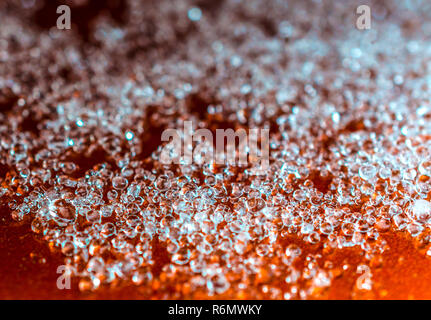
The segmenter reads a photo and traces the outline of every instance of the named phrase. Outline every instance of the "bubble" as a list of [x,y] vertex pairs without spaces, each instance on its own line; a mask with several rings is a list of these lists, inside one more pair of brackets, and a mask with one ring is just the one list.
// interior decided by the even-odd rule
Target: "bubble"
[[406,227],[408,222],[408,218],[404,213],[400,213],[393,216],[393,220],[395,224],[398,228],[400,230],[404,229]]
[[197,245],[197,250],[203,254],[207,255],[214,251],[212,245],[206,242],[202,242]]
[[236,68],[241,66],[242,65],[242,61],[241,57],[237,55],[233,55],[230,60],[230,64],[234,67]]
[[100,232],[103,237],[107,238],[112,236],[116,234],[116,228],[114,224],[109,222],[104,224],[103,224],[102,228]]
[[296,283],[299,279],[301,275],[301,272],[298,270],[291,267],[290,267],[287,272],[287,276],[285,278],[285,282],[289,284]]
[[171,185],[171,182],[169,177],[164,175],[163,176],[159,176],[154,183],[156,188],[160,191],[165,191],[169,189]]
[[264,244],[259,244],[256,249],[256,253],[260,256],[264,257],[264,256],[268,255],[268,254],[270,251],[270,249],[268,245]]
[[88,222],[95,223],[100,223],[101,219],[101,216],[99,211],[95,210],[89,210],[86,214],[86,218]]
[[32,231],[36,233],[42,233],[44,229],[44,224],[41,220],[36,218],[32,221],[31,226]]
[[134,136],[134,133],[131,131],[127,131],[125,134],[125,136],[126,140],[130,141],[133,140]]
[[429,160],[425,160],[421,162],[419,166],[419,172],[424,175],[431,176],[431,161]]
[[300,247],[294,244],[289,244],[285,250],[285,255],[290,258],[295,258],[300,256],[302,251],[301,251]]
[[353,223],[349,222],[344,222],[341,227],[342,231],[345,236],[352,236],[354,232],[355,226]]
[[184,248],[180,248],[172,257],[172,262],[179,265],[184,265],[188,263],[190,259],[191,255],[191,253],[190,249],[186,248],[182,247]]
[[127,236],[126,236],[123,231],[122,233],[117,233],[117,234],[111,241],[113,247],[120,251],[126,247],[128,243],[127,242]]
[[331,114],[331,118],[334,123],[337,124],[340,122],[340,114],[338,112],[334,112]]
[[419,221],[424,223],[428,222],[431,218],[431,204],[429,201],[422,199],[419,199],[415,200],[412,206],[411,210],[413,217]]
[[119,176],[112,178],[112,184],[115,189],[119,190],[123,190],[127,187],[128,183],[128,180],[126,178]]
[[65,200],[61,199],[54,201],[52,205],[50,207],[50,213],[53,218],[59,223],[61,224],[65,224],[70,223],[74,221],[76,217],[76,211],[75,206]]
[[403,211],[401,207],[397,205],[391,205],[389,208],[388,212],[390,216],[392,216],[397,215],[402,213]]
[[252,87],[248,84],[243,84],[240,89],[240,92],[245,95],[250,93],[252,91]]
[[61,248],[62,253],[67,256],[72,256],[75,252],[75,246],[73,242],[71,241],[66,241],[62,243]]
[[89,291],[93,290],[94,286],[90,278],[89,277],[85,277],[80,280],[78,286],[80,291],[82,292]]
[[359,175],[362,179],[366,180],[370,180],[374,178],[377,172],[377,169],[372,165],[364,165],[360,167],[359,171]]
[[319,270],[315,276],[313,278],[313,285],[320,288],[329,287],[331,284],[331,277],[329,273],[323,270]]
[[390,168],[386,167],[381,167],[379,170],[379,176],[383,179],[388,179],[392,174],[392,170]]
[[328,222],[325,222],[320,225],[320,230],[323,234],[328,235],[332,233],[333,232],[333,228],[332,224]]
[[90,259],[87,265],[87,270],[90,274],[94,276],[98,276],[104,274],[105,268],[105,264],[102,258],[98,257],[94,257]]
[[188,17],[190,20],[195,22],[200,20],[202,16],[202,11],[197,7],[193,7],[188,10]]
[[409,225],[408,223],[406,230],[410,233],[412,237],[417,237],[422,232],[424,228],[421,224],[415,223],[410,223]]
[[205,178],[205,184],[211,187],[216,185],[217,180],[215,176],[213,175],[206,175]]
[[[126,221],[125,221],[127,225],[131,227],[135,227],[141,223],[142,222],[140,217],[139,216],[135,214],[132,214],[128,216],[127,217]],[[137,211],[133,213],[138,213],[139,208],[137,207],[136,209]]]
[[153,278],[153,276],[151,272],[144,269],[145,270],[138,270],[133,273],[132,280],[136,285],[140,285],[144,283],[146,283],[152,280]]
[[103,217],[107,218],[112,216],[113,210],[112,206],[103,206],[100,211]]
[[211,279],[212,280],[208,280],[207,286],[210,290],[210,292],[214,292],[217,294],[222,294],[228,290],[230,286],[230,284],[224,275],[219,274],[215,274]]
[[370,226],[368,222],[365,218],[359,218],[355,223],[355,227],[356,231],[363,233],[366,233],[370,228]]
[[167,245],[167,249],[168,253],[173,254],[175,254],[180,248],[177,242],[176,241],[172,241]]
[[319,233],[314,231],[307,235],[306,240],[308,242],[312,244],[316,244],[316,243],[320,242],[321,239]]
[[265,207],[265,201],[261,198],[252,198],[248,200],[247,201],[247,205],[250,211],[253,212],[257,212],[261,210]]
[[115,190],[110,190],[109,192],[108,190],[107,196],[109,200],[116,200],[118,196],[118,192]]
[[391,221],[389,219],[383,218],[379,218],[376,222],[376,228],[381,232],[385,232],[389,230],[391,226]]

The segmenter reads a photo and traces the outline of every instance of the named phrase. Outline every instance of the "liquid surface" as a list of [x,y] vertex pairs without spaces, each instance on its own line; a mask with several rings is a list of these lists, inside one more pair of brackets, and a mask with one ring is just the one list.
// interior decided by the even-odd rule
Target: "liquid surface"
[[[0,298],[111,298],[180,299],[201,298],[302,299],[429,298],[431,240],[431,82],[429,78],[431,25],[431,4],[425,1],[370,1],[372,25],[367,30],[357,27],[356,1],[270,1],[262,11],[262,1],[175,1],[147,1],[125,0],[102,5],[96,2],[72,1],[72,30],[56,29],[56,1],[23,2],[7,1],[0,2],[0,163],[0,275]],[[58,290],[67,280],[71,279],[71,289]]]

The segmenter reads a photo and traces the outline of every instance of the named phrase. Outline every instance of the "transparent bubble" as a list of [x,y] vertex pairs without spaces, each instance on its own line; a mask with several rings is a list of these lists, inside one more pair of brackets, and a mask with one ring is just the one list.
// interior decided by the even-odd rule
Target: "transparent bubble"
[[86,213],[86,218],[88,222],[95,223],[100,223],[101,221],[101,216],[99,211],[93,210],[91,210]]
[[411,213],[413,217],[414,218],[421,222],[428,222],[431,218],[431,204],[428,200],[418,199],[414,201],[414,202],[411,209]]
[[50,213],[53,218],[59,223],[63,224],[64,223],[69,223],[75,220],[76,216],[76,211],[75,206],[65,200],[61,199],[53,202],[53,203],[50,207]]
[[32,231],[36,233],[41,233],[44,229],[45,226],[44,225],[43,221],[40,221],[42,220],[36,218],[32,221],[31,226]]
[[424,175],[431,176],[431,160],[427,160],[429,159],[422,161],[419,166],[419,172]]
[[301,251],[300,247],[294,244],[289,244],[285,250],[285,255],[288,257],[295,258],[300,256],[302,251]]
[[207,283],[207,287],[210,288],[210,292],[213,291],[217,294],[221,294],[225,292],[229,289],[230,285],[230,284],[224,275],[220,274],[216,274],[211,278],[210,283]]
[[362,179],[366,180],[370,180],[376,176],[377,170],[375,166],[371,165],[364,165],[359,168],[359,175]]
[[333,232],[333,228],[332,224],[328,222],[325,222],[320,225],[320,230],[323,234],[328,235],[332,233]]
[[75,252],[75,244],[71,241],[66,241],[62,243],[61,248],[62,253],[67,256],[72,256]]
[[121,176],[117,176],[112,179],[112,185],[115,189],[120,190],[122,190],[126,188],[128,184],[128,180],[125,178]]
[[376,228],[381,232],[385,232],[389,230],[391,226],[391,222],[390,219],[382,218],[378,218],[378,220],[376,222]]
[[154,183],[154,184],[156,188],[157,189],[161,191],[165,191],[169,189],[171,184],[171,181],[169,177],[165,176],[159,176]]
[[103,225],[101,231],[101,235],[106,238],[110,237],[116,234],[116,228],[114,224],[109,222],[104,224]]
[[190,259],[191,255],[191,253],[190,249],[186,248],[182,247],[184,248],[180,248],[172,257],[172,262],[179,265],[183,265],[188,263]]
[[285,279],[285,282],[289,284],[291,284],[296,283],[299,279],[301,275],[301,273],[300,271],[295,269],[291,267],[287,271],[287,275]]

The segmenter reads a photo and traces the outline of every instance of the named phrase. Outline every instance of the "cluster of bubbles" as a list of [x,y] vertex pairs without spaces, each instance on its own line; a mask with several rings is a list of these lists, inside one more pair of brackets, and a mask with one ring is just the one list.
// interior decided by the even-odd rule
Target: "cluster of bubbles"
[[[361,248],[365,267],[389,248],[382,234],[391,230],[406,232],[428,247],[431,240],[431,135],[430,25],[415,22],[431,21],[429,3],[413,8],[409,1],[381,1],[371,9],[376,13],[370,30],[356,30],[352,14],[356,1],[281,1],[222,1],[216,5],[203,4],[199,7],[189,1],[147,3],[131,0],[128,22],[118,26],[109,16],[99,15],[90,42],[85,42],[75,33],[53,29],[41,33],[12,14],[19,5],[7,2],[10,10],[0,10],[1,109],[0,120],[1,203],[8,206],[14,220],[30,222],[32,231],[63,253],[70,272],[79,279],[80,290],[92,290],[124,280],[175,297],[199,293],[237,297],[245,291],[254,296],[282,299],[307,298],[329,287],[337,273],[323,253],[351,247]],[[248,167],[189,164],[163,165],[159,160],[163,144],[159,139],[163,128],[182,128],[184,121],[191,120],[197,128],[246,127],[270,128],[270,168],[262,175],[254,175],[252,163]],[[360,288],[369,291],[373,282],[367,278]],[[311,253],[304,250],[304,246],[321,248]]]

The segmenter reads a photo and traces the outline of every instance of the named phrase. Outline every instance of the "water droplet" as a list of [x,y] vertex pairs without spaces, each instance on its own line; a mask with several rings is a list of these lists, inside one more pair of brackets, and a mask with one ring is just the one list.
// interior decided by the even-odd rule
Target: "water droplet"
[[72,222],[76,217],[76,211],[75,206],[65,200],[61,199],[60,200],[56,200],[50,207],[50,213],[53,218],[59,223],[62,224],[66,224]]
[[431,217],[431,204],[428,200],[418,199],[414,201],[411,211],[412,210],[413,217],[419,221],[424,223],[429,221]]
[[375,176],[377,172],[376,168],[372,165],[364,165],[360,167],[359,171],[359,175],[362,179],[366,180],[370,180],[375,177]]
[[128,180],[126,178],[119,176],[113,178],[112,183],[113,187],[118,190],[122,190],[126,188],[128,184]]

